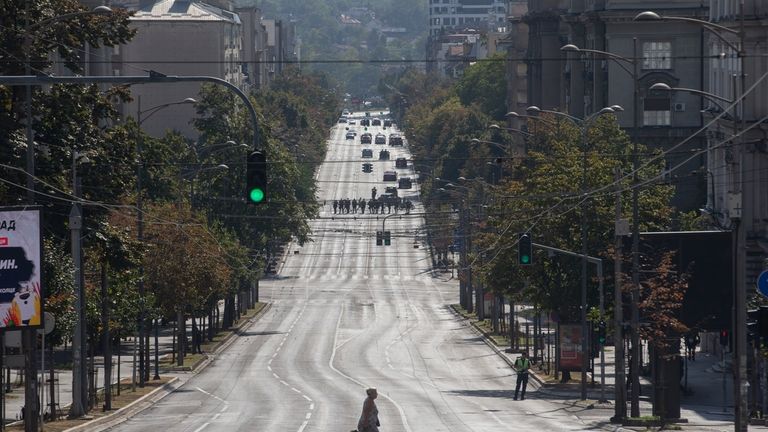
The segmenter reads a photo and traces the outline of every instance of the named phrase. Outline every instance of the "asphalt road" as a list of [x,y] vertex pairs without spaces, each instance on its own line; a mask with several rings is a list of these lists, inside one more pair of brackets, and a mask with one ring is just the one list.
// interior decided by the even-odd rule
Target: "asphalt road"
[[[318,173],[320,199],[327,202],[321,218],[313,222],[314,241],[301,247],[293,244],[277,278],[261,282],[261,298],[273,306],[208,367],[160,402],[112,430],[120,431],[209,432],[257,431],[302,432],[306,431],[345,432],[355,429],[367,386],[378,387],[381,431],[428,432],[445,431],[458,432],[587,430],[600,429],[610,412],[597,413],[538,398],[533,391],[525,401],[512,401],[515,373],[446,307],[457,302],[457,282],[432,278],[429,257],[420,240],[421,216],[391,217],[385,222],[393,237],[391,246],[375,246],[375,231],[381,228],[381,215],[334,215],[329,202],[342,198],[370,198],[372,186],[383,192],[382,171],[394,169],[394,158],[407,155],[407,149],[364,144],[344,138],[345,124],[341,124],[331,130],[327,160]],[[391,162],[374,162],[374,173],[362,173],[360,153],[366,147],[377,150],[386,147],[392,152]],[[422,211],[415,182],[413,189],[399,192],[415,202],[414,214]],[[381,128],[369,127],[373,134]],[[415,239],[421,246],[414,249]]]

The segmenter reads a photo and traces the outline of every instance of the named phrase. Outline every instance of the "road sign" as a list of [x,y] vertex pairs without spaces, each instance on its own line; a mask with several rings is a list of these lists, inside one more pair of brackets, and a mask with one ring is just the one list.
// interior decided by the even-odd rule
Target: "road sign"
[[758,277],[757,282],[757,286],[758,292],[760,292],[763,296],[768,297],[768,270],[764,270]]

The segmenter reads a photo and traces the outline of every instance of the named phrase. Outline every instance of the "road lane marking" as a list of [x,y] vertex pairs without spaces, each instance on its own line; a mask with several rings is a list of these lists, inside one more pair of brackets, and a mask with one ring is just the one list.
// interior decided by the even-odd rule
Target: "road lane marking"
[[227,404],[229,403],[225,400],[200,388],[201,387],[196,387],[196,390],[225,404]]
[[297,432],[303,432],[307,425],[308,425],[308,421],[304,421],[301,425]]
[[[312,399],[306,395],[304,394],[301,395],[307,400],[307,401],[312,402]],[[311,407],[310,409],[312,409]]]
[[310,405],[310,410],[314,410],[315,405],[316,404],[312,403]]
[[308,420],[311,418],[312,414],[308,412],[305,417],[307,421]]
[[[341,325],[341,321],[344,313],[345,306],[342,302],[341,308],[335,329],[333,347],[331,352],[331,356],[329,360],[329,366],[333,371],[352,382],[357,384],[364,388],[370,387],[360,381],[350,376],[345,374],[336,368],[333,364],[336,355],[339,331]],[[413,432],[409,424],[404,411],[401,406],[390,397],[384,393],[380,393],[380,395],[391,402],[397,409],[401,418],[401,420],[406,432]]]
[[273,372],[273,376],[277,379],[279,380],[280,378],[277,374]]
[[195,432],[199,432],[206,428],[211,423],[206,423],[193,431]]
[[289,383],[285,382],[287,381],[281,380],[280,379],[280,383],[281,383],[286,386],[290,386]]

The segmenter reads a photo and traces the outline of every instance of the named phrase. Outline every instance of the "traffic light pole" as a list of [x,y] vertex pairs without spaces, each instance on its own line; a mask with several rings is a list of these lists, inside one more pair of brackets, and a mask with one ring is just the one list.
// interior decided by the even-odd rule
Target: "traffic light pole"
[[[599,283],[599,307],[601,320],[604,316],[604,292],[603,259],[557,248],[536,243],[531,243],[534,247],[559,254],[583,259],[584,261],[595,265]],[[604,346],[601,346],[601,391],[600,402],[605,402],[605,355]],[[584,341],[587,337],[586,331],[581,336]],[[582,349],[582,355],[586,358],[587,352]],[[586,376],[586,370],[584,370],[582,375]]]

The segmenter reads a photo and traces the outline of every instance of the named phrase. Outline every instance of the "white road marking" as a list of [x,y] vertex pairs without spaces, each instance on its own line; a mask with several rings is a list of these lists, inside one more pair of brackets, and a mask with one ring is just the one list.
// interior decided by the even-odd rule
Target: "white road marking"
[[311,418],[312,414],[309,412],[308,412],[305,417],[307,421],[308,420]]
[[285,382],[287,381],[281,380],[280,379],[280,383],[281,383],[286,386],[290,386],[289,383]]
[[280,378],[277,374],[273,372],[273,376],[277,379],[279,380]]
[[[329,361],[329,366],[333,371],[352,382],[357,384],[364,388],[369,387],[358,380],[338,370],[333,364],[337,350],[337,342],[345,305],[342,303],[334,334],[334,340],[333,347]],[[386,394],[379,394],[383,397],[391,402],[397,409],[401,418],[402,424],[407,432],[413,432],[410,427],[404,411],[401,406]]]
[[[304,394],[301,395],[307,400],[307,401],[312,402],[312,399],[306,395]],[[313,405],[309,408],[312,409]]]
[[308,425],[308,421],[304,421],[301,425],[297,432],[303,432],[307,425]]
[[313,403],[311,404],[310,405],[310,410],[314,410],[315,404]]
[[195,432],[199,432],[206,428],[211,423],[205,423],[194,431]]

